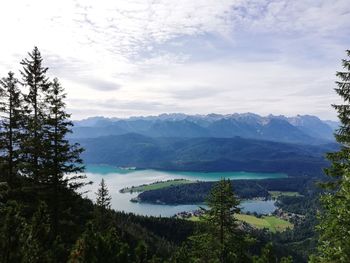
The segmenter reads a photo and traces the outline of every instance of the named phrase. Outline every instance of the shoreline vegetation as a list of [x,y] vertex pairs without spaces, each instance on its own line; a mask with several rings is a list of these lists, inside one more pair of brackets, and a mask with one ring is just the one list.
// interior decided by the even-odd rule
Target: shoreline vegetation
[[[164,205],[171,205],[175,206],[180,205],[185,205],[182,203],[169,203],[163,202],[159,200],[151,201],[145,201],[143,200],[138,196],[131,199],[130,198],[130,202],[137,203],[151,204]],[[254,198],[244,199],[240,199],[240,201],[264,201],[273,200],[277,200],[277,199],[262,197],[252,197]],[[205,204],[205,201],[201,201],[203,202],[186,203],[184,204],[190,205],[194,204],[195,205],[201,205]],[[121,192],[124,193],[133,193],[130,191],[128,192]],[[153,190],[149,190],[147,191],[151,191]],[[141,193],[140,191],[139,193]]]
[[128,171],[129,170],[134,171],[132,170],[137,170],[137,167],[117,167],[118,169],[123,170],[127,170]]
[[277,199],[282,196],[293,197],[300,197],[305,196],[295,191],[268,191],[269,195],[270,193],[271,199],[277,200]]
[[[283,197],[300,197],[306,193],[308,186],[313,183],[307,178],[291,178],[287,179],[276,179],[254,180],[234,180],[233,182],[235,194],[242,200],[257,200],[255,199],[266,200],[270,199],[274,200]],[[139,195],[132,201],[140,201],[149,203],[166,204],[170,205],[175,204],[184,204],[203,203],[214,183],[212,182],[199,181],[191,183],[182,183],[171,186],[164,184],[156,184],[158,189],[147,189],[147,192],[144,187],[138,190],[145,190],[143,191],[139,191]],[[132,189],[139,189],[135,187]]]
[[136,192],[140,193],[141,192],[153,190],[160,189],[168,187],[180,185],[185,184],[189,184],[199,182],[197,181],[193,181],[186,179],[173,179],[169,180],[163,181],[158,181],[148,184],[143,184],[135,186],[127,187],[123,188],[118,191],[121,193],[131,193]]

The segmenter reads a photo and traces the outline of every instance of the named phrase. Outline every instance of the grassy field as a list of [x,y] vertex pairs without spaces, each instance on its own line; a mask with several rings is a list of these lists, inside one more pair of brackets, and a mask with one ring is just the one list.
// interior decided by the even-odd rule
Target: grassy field
[[174,179],[176,180],[172,180],[156,182],[149,184],[142,185],[129,187],[121,189],[120,191],[121,193],[136,192],[142,192],[150,190],[154,190],[178,185],[185,184],[195,183],[197,181],[193,181],[182,179]]
[[192,216],[187,219],[194,222],[196,222],[200,221],[200,218],[197,216]]
[[301,196],[303,196],[298,193],[299,192],[290,192],[284,191],[286,192],[280,191],[269,191],[269,193],[273,199],[277,199],[280,196],[293,196],[291,197]]
[[254,217],[256,216],[241,214],[237,214],[236,217],[239,220],[247,223],[257,228],[266,228],[273,232],[282,231],[286,230],[288,228],[293,228],[293,226],[290,222],[286,221],[274,216],[264,216],[260,218]]
[[[241,214],[236,214],[235,217],[240,221],[246,222],[254,227],[264,229],[262,228],[266,228],[268,229],[272,232],[280,232],[285,230],[288,228],[293,228],[293,225],[289,222],[281,219],[274,216],[264,216],[260,218],[254,217],[256,216]],[[188,219],[188,220],[193,221],[199,221],[199,217],[193,216],[189,218]]]

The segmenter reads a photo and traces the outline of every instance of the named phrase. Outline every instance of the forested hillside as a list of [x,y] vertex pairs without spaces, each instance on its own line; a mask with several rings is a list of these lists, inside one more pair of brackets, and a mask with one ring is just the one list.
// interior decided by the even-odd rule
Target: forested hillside
[[177,138],[153,138],[135,134],[127,134],[118,136],[109,136],[96,138],[76,140],[87,150],[81,155],[86,163],[109,164],[117,166],[121,166],[170,170],[199,171],[239,171],[262,172],[281,172],[293,176],[300,176],[305,175],[314,176],[318,176],[322,175],[322,169],[328,164],[325,158],[325,153],[338,149],[337,143],[315,146],[283,143],[246,139],[238,137],[232,138],[193,138],[189,139]]

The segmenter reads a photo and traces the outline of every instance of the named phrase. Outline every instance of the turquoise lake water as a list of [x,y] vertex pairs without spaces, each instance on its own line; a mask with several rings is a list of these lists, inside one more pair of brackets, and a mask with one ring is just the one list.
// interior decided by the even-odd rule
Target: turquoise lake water
[[[196,210],[199,206],[195,204],[189,205],[164,205],[156,204],[136,203],[130,202],[130,199],[136,197],[138,193],[119,193],[119,190],[125,187],[129,187],[142,184],[146,184],[158,181],[183,178],[184,179],[206,181],[216,181],[222,178],[228,178],[232,180],[244,179],[248,179],[286,178],[287,174],[277,173],[261,173],[239,172],[185,172],[169,171],[147,170],[130,170],[120,169],[116,167],[105,165],[87,165],[85,173],[89,180],[94,183],[83,190],[89,190],[87,196],[94,200],[95,198],[95,193],[102,178],[104,178],[112,197],[112,208],[121,211],[130,212],[141,215],[164,216],[172,216],[178,212]],[[253,201],[244,201],[241,203],[243,211],[255,212],[264,214],[269,213],[275,210],[274,201]]]
[[173,179],[178,178],[183,178],[191,180],[210,181],[216,181],[222,178],[228,178],[232,180],[247,179],[267,179],[286,178],[287,175],[283,173],[267,173],[245,172],[197,172],[175,171],[167,171],[147,169],[139,170],[129,170],[111,166],[107,165],[87,165],[85,170],[89,173],[94,173],[104,175],[113,173],[114,174],[127,174],[133,176],[137,176],[141,175],[142,177],[157,176],[172,177]]

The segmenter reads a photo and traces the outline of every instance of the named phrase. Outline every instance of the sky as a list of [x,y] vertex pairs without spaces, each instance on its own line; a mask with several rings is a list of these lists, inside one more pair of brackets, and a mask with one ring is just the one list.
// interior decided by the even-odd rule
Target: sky
[[334,90],[337,70],[341,70],[341,59],[346,58],[345,50],[350,48],[350,0],[344,0],[140,0],[62,0],[58,1],[32,0],[0,1],[0,46],[0,75],[5,76],[9,70],[17,72],[20,68],[20,61],[37,45],[44,59],[44,65],[49,67],[49,76],[58,78],[67,92],[67,109],[75,120],[91,116],[124,117],[178,112],[190,114],[201,114],[216,113],[223,114],[251,112],[263,115],[282,115],[312,114],[324,119],[336,120],[336,114],[330,105],[340,101]]

